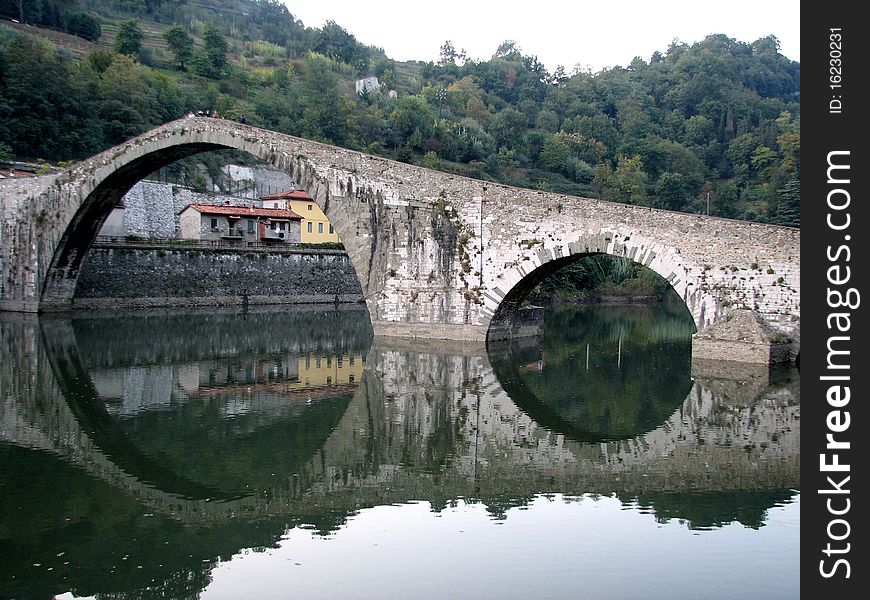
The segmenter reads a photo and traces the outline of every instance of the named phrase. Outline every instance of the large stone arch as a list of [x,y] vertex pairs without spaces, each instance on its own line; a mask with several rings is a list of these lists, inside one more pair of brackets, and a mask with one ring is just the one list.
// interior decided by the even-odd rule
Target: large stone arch
[[[40,312],[62,310],[69,307],[82,261],[102,225],[112,208],[135,183],[162,167],[189,156],[214,150],[233,149],[246,152],[282,170],[308,190],[328,216],[338,208],[330,204],[329,187],[309,164],[298,148],[285,146],[280,148],[259,139],[255,129],[240,125],[238,131],[228,131],[224,128],[214,128],[212,120],[196,118],[180,122],[182,126],[162,133],[138,138],[86,161],[57,180],[54,185],[65,192],[56,214],[58,226],[56,249],[46,267],[39,303]],[[342,230],[345,221],[334,225],[347,246],[355,247],[354,231]],[[365,265],[356,264],[352,263],[362,282]],[[65,190],[77,181],[78,188]]]

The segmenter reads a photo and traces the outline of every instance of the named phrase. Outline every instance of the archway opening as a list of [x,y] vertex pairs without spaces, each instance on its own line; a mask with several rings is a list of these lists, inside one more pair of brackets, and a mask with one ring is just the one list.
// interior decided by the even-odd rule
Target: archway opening
[[147,152],[111,172],[84,197],[61,238],[47,274],[40,305],[41,311],[101,308],[173,306],[242,306],[272,304],[362,304],[364,300],[359,275],[344,247],[340,230],[333,224],[319,201],[302,188],[288,169],[274,167],[272,157],[263,158],[239,149],[201,142],[189,142]]
[[566,256],[545,262],[524,276],[508,291],[490,320],[487,343],[525,335],[536,330],[527,324],[538,321],[539,313],[528,308],[542,305],[588,303],[625,304],[635,305],[668,304],[683,309],[688,319],[693,320],[688,308],[667,280],[650,268],[624,257],[600,253],[590,253]]

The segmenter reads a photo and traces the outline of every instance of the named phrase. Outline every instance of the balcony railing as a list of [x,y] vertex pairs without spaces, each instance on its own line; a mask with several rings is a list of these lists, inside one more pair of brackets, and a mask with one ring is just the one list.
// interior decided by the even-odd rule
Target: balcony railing
[[283,242],[288,238],[288,233],[284,231],[277,230],[265,229],[261,234],[261,239],[266,240],[271,240]]

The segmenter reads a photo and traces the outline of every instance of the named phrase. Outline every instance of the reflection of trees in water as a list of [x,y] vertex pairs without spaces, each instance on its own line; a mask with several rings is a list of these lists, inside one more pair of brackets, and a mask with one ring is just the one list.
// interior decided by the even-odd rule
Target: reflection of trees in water
[[603,341],[617,341],[621,336],[630,335],[636,344],[641,345],[655,344],[662,341],[686,340],[695,332],[695,325],[685,305],[673,303],[664,303],[652,306],[634,305],[573,305],[552,307],[547,310],[545,318],[545,338],[550,344],[570,347],[588,339]]
[[4,532],[0,545],[4,555],[15,559],[0,561],[4,597],[36,598],[49,597],[74,589],[79,596],[97,594],[103,598],[150,598],[195,599],[210,581],[210,573],[220,559],[228,559],[241,549],[274,547],[287,529],[306,523],[323,532],[333,531],[346,521],[347,513],[325,515],[321,518],[306,517],[304,521],[285,514],[255,521],[242,518],[216,526],[191,527],[176,521],[167,515],[144,510],[139,501],[124,490],[96,479],[58,457],[0,443],[0,461],[4,466],[0,481],[15,481],[16,485],[4,485],[0,500]]
[[688,493],[646,492],[634,496],[621,495],[620,499],[625,505],[654,510],[657,522],[666,523],[673,519],[684,521],[690,529],[707,529],[720,528],[730,523],[736,522],[753,529],[758,529],[764,526],[768,509],[790,503],[795,495],[795,490],[759,491],[696,492]]
[[147,455],[157,458],[179,475],[209,486],[226,494],[250,494],[271,489],[283,479],[294,473],[299,473],[323,445],[344,414],[353,394],[340,396],[294,406],[294,410],[263,416],[255,412],[227,417],[223,408],[228,398],[207,398],[178,403],[159,411],[146,411],[118,421],[118,426],[126,432],[130,443]]
[[629,438],[649,431],[660,425],[682,404],[691,386],[691,335],[695,327],[685,308],[663,305],[650,308],[621,306],[565,307],[548,311],[543,342],[539,345],[511,344],[505,352],[496,352],[491,358],[499,380],[514,401],[537,421],[581,442]]

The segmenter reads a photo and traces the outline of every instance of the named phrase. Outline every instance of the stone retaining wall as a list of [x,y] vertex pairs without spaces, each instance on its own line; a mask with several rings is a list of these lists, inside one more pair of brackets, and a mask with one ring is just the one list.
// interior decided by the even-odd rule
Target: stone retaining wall
[[336,303],[363,302],[362,290],[356,275],[345,253],[340,251],[314,250],[305,252],[209,251],[166,249],[108,248],[95,247],[90,250],[82,268],[73,302],[74,308],[142,307],[167,306],[219,306],[253,304]]

